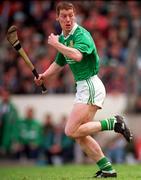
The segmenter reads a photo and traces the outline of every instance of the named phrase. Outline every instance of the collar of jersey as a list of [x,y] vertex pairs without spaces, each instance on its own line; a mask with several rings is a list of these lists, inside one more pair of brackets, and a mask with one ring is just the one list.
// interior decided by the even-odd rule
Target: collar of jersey
[[65,37],[62,31],[62,35],[63,35],[65,40],[71,35],[72,35],[78,26],[78,25],[79,24],[75,23],[72,29],[69,33],[68,36]]

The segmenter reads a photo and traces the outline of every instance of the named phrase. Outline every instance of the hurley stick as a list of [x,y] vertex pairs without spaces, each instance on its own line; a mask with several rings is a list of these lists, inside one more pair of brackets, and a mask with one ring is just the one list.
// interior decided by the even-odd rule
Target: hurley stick
[[[17,27],[13,25],[14,26],[11,26],[8,30],[7,35],[7,39],[10,43],[16,50],[20,55],[23,59],[27,65],[31,70],[35,77],[38,79],[39,75],[36,70],[34,66],[31,61],[27,55],[25,51],[22,47],[20,42],[18,38],[17,31]],[[46,93],[47,91],[46,86],[45,88],[44,84],[41,85],[42,89],[42,93]]]

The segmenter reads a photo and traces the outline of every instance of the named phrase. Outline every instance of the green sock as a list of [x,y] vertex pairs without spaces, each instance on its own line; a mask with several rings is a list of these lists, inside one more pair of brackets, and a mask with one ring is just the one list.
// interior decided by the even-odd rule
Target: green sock
[[115,171],[112,167],[111,163],[110,163],[106,157],[104,157],[98,161],[97,164],[100,169],[100,170],[107,171]]
[[108,118],[104,120],[102,120],[100,121],[102,129],[102,131],[107,130],[113,130],[116,122],[116,118],[114,117],[110,118]]

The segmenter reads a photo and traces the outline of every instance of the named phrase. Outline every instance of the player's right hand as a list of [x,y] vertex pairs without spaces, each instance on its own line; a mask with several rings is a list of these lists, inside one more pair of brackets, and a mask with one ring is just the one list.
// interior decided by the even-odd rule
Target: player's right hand
[[43,84],[43,80],[44,78],[43,74],[39,74],[38,80],[35,76],[34,81],[37,86],[41,86]]

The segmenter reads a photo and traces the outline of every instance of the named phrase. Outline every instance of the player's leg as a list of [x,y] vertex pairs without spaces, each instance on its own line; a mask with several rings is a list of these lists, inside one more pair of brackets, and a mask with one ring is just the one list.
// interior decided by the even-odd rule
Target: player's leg
[[66,134],[71,137],[74,138],[78,138],[83,137],[89,135],[91,135],[97,132],[104,130],[112,130],[114,126],[115,120],[115,118],[106,119],[101,121],[91,121],[95,114],[99,108],[99,107],[92,105],[77,103],[78,104],[74,104],[74,106],[70,115],[67,122],[65,129]]
[[[96,162],[102,173],[102,171],[104,171],[110,175],[108,176],[116,176],[115,170],[113,169],[111,164],[108,160],[104,155],[98,143],[90,136],[83,137],[81,136],[77,138],[75,138],[87,155]],[[86,123],[90,121],[92,119],[96,112],[98,108],[97,106],[93,106],[84,104],[75,104],[69,117],[66,125],[65,132],[68,136],[73,137],[75,137],[75,135],[74,135],[77,130],[81,125]],[[98,126],[96,122],[93,123],[96,123],[96,128],[95,126],[96,131],[99,131],[101,129],[101,125],[99,122]]]
[[[94,122],[90,121],[87,120],[89,119],[93,119],[91,118],[94,117],[96,111],[100,108],[102,108],[106,93],[105,92],[105,88],[101,80],[96,76],[95,76],[85,81],[81,81],[77,83],[77,90],[75,102],[77,103],[74,106],[72,115],[75,116],[79,116],[80,118],[80,122],[76,122],[77,125],[73,128],[72,129],[71,124],[67,123],[68,125],[66,129],[68,135],[73,137],[74,138],[83,137],[101,131],[110,130],[114,130],[114,131],[122,134],[126,139],[128,142],[132,138],[132,134],[131,134],[129,129],[126,125],[122,117],[120,116],[115,116],[99,121]],[[70,120],[74,118],[70,116]],[[83,116],[83,123],[81,120]],[[85,112],[89,112],[90,113],[85,113]]]
[[130,130],[125,123],[125,121],[123,117],[118,115],[116,116],[114,116],[110,118],[107,118],[103,120],[95,122],[93,121],[82,124],[76,129],[73,129],[74,132],[75,130],[75,132],[71,134],[73,138],[83,137],[89,135],[91,135],[97,132],[102,131],[113,130],[118,133],[121,133],[129,143],[132,139],[132,132],[131,134]]
[[[94,132],[98,132],[101,131],[101,123],[97,121],[98,122],[91,122],[92,119],[99,108],[102,108],[102,105],[104,101],[105,97],[106,94],[104,85],[103,84],[100,79],[96,76],[94,76],[84,81],[81,81],[77,82],[77,91],[75,101],[73,108],[68,120],[65,130],[67,135],[72,137],[73,138],[77,138],[82,137],[93,134]],[[72,120],[75,119],[75,121],[73,125]]]
[[90,136],[85,136],[87,137],[83,137],[76,139],[76,140],[83,150],[88,156],[90,158],[95,161],[100,170],[97,172],[95,177],[116,177],[117,175],[116,171],[114,170],[116,169],[113,169],[112,165],[105,155],[103,153],[98,143]]
[[65,131],[67,135],[76,139],[77,139],[77,141],[88,155],[91,158],[96,161],[96,162],[100,169],[96,175],[96,177],[116,177],[116,173],[111,164],[104,155],[100,147],[96,141],[89,136],[89,135],[102,130],[111,129],[114,127],[115,119],[114,117],[107,122],[111,124],[106,126],[105,126],[107,119],[100,122],[91,122],[95,114],[100,107],[101,109],[105,96],[105,89],[102,83],[98,77],[96,76],[95,76],[85,81],[79,82],[77,82],[77,90],[75,102],[76,102],[70,115],[67,122],[66,126]]
[[[91,121],[98,109],[98,107],[96,106],[90,105],[79,103],[76,104],[75,103],[69,117],[68,118],[65,129],[65,133],[69,136],[73,138],[77,138],[86,136],[94,133],[95,132],[101,131],[101,123],[99,122],[91,122]],[[92,127],[88,124],[90,123],[92,126]]]
[[[66,135],[70,137],[75,138],[79,143],[88,155],[91,156],[92,159],[96,161],[100,159],[100,158],[104,156],[101,150],[101,149],[97,143],[89,136],[86,137],[82,136],[79,137],[79,134],[76,138],[75,133],[78,130],[81,125],[87,123],[85,122],[89,122],[92,119],[95,114],[97,110],[97,108],[96,106],[92,106],[84,104],[75,104],[70,115],[66,124],[65,131]],[[97,127],[96,125],[96,129],[99,130],[99,128],[101,128],[99,124]],[[86,146],[85,144],[86,142]]]
[[104,155],[99,145],[94,139],[94,138],[90,136],[85,136],[87,137],[83,137],[76,139],[76,142],[80,145],[83,150],[90,158],[96,162],[98,162],[103,156],[104,158]]

